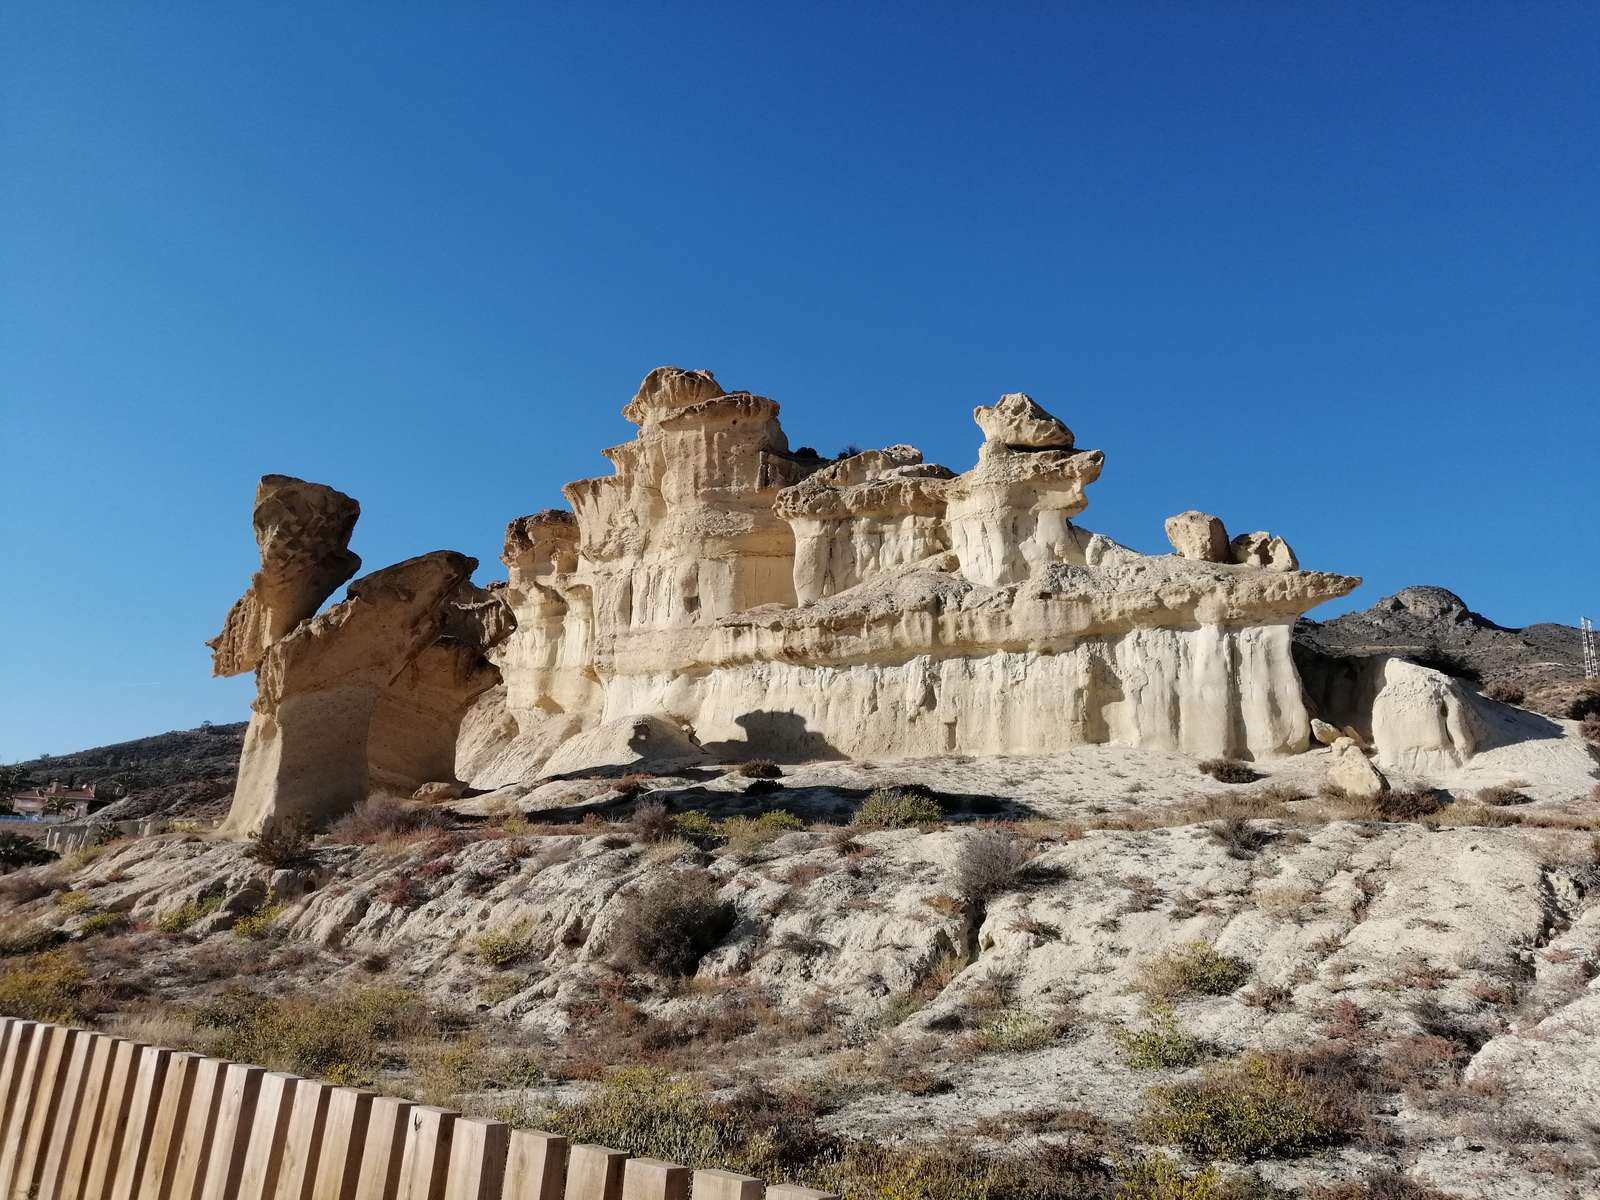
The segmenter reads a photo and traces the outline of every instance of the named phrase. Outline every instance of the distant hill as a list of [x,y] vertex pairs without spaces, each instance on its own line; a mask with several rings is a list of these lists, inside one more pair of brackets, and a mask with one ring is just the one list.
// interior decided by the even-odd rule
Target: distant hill
[[69,753],[27,760],[19,765],[29,772],[32,782],[42,784],[54,781],[80,786],[93,783],[118,784],[127,796],[101,812],[106,819],[126,819],[157,813],[209,816],[226,807],[225,801],[233,789],[246,726],[244,722],[202,726]]
[[1581,715],[1566,711],[1585,689],[1579,629],[1546,622],[1522,628],[1506,628],[1471,610],[1458,595],[1437,586],[1412,586],[1381,599],[1369,609],[1348,613],[1322,623],[1302,618],[1295,627],[1296,650],[1344,658],[1390,653],[1484,685],[1501,685],[1526,691],[1532,706],[1559,717]]

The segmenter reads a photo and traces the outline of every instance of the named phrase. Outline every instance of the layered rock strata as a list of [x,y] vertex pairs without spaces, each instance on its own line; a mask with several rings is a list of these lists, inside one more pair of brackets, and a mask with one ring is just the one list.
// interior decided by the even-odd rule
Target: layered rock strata
[[[861,452],[831,463],[789,451],[771,399],[723,391],[709,373],[662,368],[650,374],[623,414],[639,428],[635,440],[605,452],[616,474],[567,485],[572,512],[548,511],[513,522],[506,535],[507,599],[518,627],[494,655],[505,679],[504,709],[475,717],[475,762],[493,762],[480,732],[496,728],[524,771],[550,752],[551,732],[656,715],[679,723],[715,756],[798,758],[1047,751],[1085,742],[1113,742],[1250,758],[1305,749],[1309,719],[1289,647],[1297,615],[1356,586],[1356,578],[1299,570],[1279,538],[1235,550],[1218,523],[1195,556],[1141,556],[1075,524],[1105,456],[1077,448],[1071,430],[1022,393],[973,412],[983,436],[977,466],[961,474],[927,462],[911,445]],[[506,783],[504,769],[485,767],[484,784]]]

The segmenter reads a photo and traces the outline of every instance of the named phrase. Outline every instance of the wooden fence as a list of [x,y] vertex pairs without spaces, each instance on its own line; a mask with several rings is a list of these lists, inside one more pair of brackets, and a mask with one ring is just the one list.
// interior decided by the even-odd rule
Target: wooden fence
[[590,1145],[569,1146],[566,1139],[375,1094],[63,1026],[0,1018],[0,1198],[14,1200],[762,1200],[836,1200],[827,1193],[794,1186],[773,1186],[739,1175],[633,1158],[623,1151]]

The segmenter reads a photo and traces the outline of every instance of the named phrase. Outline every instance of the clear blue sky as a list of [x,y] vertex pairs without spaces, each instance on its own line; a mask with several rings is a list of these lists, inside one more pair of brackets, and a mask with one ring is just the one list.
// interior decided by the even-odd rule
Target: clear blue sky
[[39,4],[9,5],[0,23],[0,387],[7,469],[0,529],[0,761],[247,715],[250,680],[211,681],[205,647],[256,563],[248,516],[256,477],[282,471],[340,486],[364,505],[354,544],[370,569],[437,547],[476,554],[489,581],[507,519],[558,502],[564,480],[608,471],[597,451],[630,435],[618,411],[651,366],[676,363],[780,400],[794,445],[913,443],[958,470],[975,459],[971,407],[1025,389],[1108,455],[1082,523],[1145,551],[1165,552],[1161,519],[1191,506],[1288,537],[1306,565],[1365,575],[1351,608],[1409,583],[1442,583],[1505,624],[1599,615],[1595,410],[1600,388],[1600,7],[1595,4],[1167,4]]

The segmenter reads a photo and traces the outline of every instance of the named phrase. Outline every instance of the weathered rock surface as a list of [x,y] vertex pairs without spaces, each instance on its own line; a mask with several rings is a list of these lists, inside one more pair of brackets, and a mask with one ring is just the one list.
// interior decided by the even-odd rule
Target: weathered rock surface
[[1389,790],[1388,781],[1372,764],[1356,743],[1348,737],[1340,737],[1332,743],[1332,756],[1327,775],[1327,782],[1346,795],[1359,799],[1375,799]]
[[1359,582],[1344,576],[1298,571],[1275,538],[1255,564],[1141,556],[1073,524],[1105,462],[1102,452],[1077,450],[1071,431],[1026,395],[1011,394],[973,414],[984,436],[976,467],[962,474],[926,462],[913,446],[897,445],[828,463],[790,453],[771,399],[723,390],[709,373],[660,368],[649,375],[623,413],[640,428],[634,441],[605,451],[617,473],[567,485],[572,512],[544,512],[511,523],[503,557],[511,576],[504,594],[518,628],[493,655],[505,681],[504,714],[473,726],[474,784],[508,783],[501,755],[482,734],[497,729],[503,751],[551,741],[541,730],[653,717],[693,729],[702,747],[717,757],[811,758],[1023,751],[1103,740],[1254,758],[1304,749],[1308,722],[1289,650],[1293,618]]
[[[253,714],[245,739],[235,799],[223,831],[236,835],[258,831],[269,819],[321,823],[367,798],[371,777],[369,758],[376,723],[378,751],[402,759],[413,751],[404,744],[409,722],[392,689],[413,696],[416,686],[444,688],[462,663],[452,650],[442,651],[410,681],[401,677],[440,638],[447,601],[468,579],[477,561],[455,552],[438,551],[378,571],[350,584],[347,599],[273,644],[259,664]],[[430,777],[410,779],[407,792]],[[456,730],[447,731],[452,757]]]
[[261,478],[254,501],[253,523],[262,563],[245,594],[233,605],[218,636],[206,644],[213,649],[213,674],[231,676],[254,670],[271,645],[312,615],[331,594],[358,571],[362,560],[347,548],[360,508],[356,500],[327,486],[280,475],[268,475]]
[[1183,557],[1204,562],[1225,563],[1234,561],[1231,548],[1224,524],[1218,517],[1195,510],[1188,510],[1165,519],[1165,533],[1175,552]]

